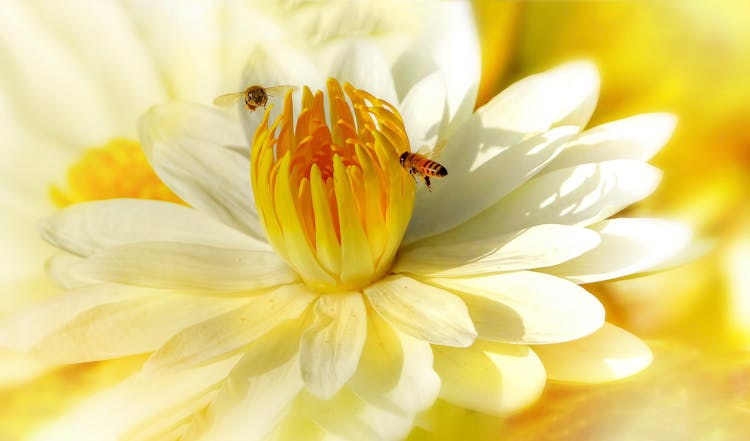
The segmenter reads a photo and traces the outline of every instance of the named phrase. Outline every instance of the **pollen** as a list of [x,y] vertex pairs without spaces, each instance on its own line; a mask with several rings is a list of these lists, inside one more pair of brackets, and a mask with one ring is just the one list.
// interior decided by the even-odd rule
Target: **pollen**
[[149,164],[138,142],[121,138],[115,138],[102,147],[88,149],[80,160],[68,169],[67,178],[67,190],[53,185],[50,189],[50,198],[60,208],[79,202],[117,198],[133,198],[161,200],[182,203],[180,199],[160,180]]
[[303,88],[299,113],[295,121],[291,90],[286,95],[281,113],[269,127],[270,107],[254,135],[251,163],[251,173],[255,202],[270,242],[311,288],[321,292],[351,291],[366,286],[386,273],[390,268],[411,216],[414,202],[414,181],[400,168],[399,155],[410,150],[401,115],[394,106],[348,84],[341,86],[336,79],[328,79],[326,93],[319,91],[313,94],[307,86]]

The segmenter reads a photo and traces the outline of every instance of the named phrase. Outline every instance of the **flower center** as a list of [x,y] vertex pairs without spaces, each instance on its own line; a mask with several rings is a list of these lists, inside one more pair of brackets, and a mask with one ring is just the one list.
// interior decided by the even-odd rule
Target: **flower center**
[[69,168],[67,176],[68,191],[53,185],[50,189],[50,197],[57,206],[63,207],[80,202],[117,198],[136,198],[162,200],[183,203],[158,177],[149,164],[138,142],[121,138],[115,138],[102,147],[92,148],[86,151],[81,159]]
[[286,95],[283,111],[269,128],[269,108],[254,136],[251,167],[252,183],[256,205],[271,244],[299,274],[310,288],[323,292],[356,290],[369,284],[386,273],[390,267],[410,219],[414,202],[414,181],[400,168],[399,155],[410,148],[401,117],[394,106],[348,84],[342,87],[334,78],[327,81],[328,120],[325,113],[323,92],[318,91],[314,94],[305,86],[302,92],[302,106],[295,124],[291,91]]

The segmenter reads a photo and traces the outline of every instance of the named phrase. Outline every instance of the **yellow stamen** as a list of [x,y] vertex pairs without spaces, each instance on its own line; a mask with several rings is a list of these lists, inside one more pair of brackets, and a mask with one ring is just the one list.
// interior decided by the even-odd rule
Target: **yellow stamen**
[[67,176],[68,191],[55,186],[50,187],[50,197],[57,206],[62,207],[79,202],[117,198],[136,198],[162,200],[181,203],[183,202],[162,183],[149,164],[138,142],[116,137],[103,147],[86,150],[81,160],[70,167]]
[[348,84],[342,88],[334,78],[327,81],[327,96],[330,124],[326,118],[323,92],[319,91],[314,94],[305,86],[302,92],[302,106],[295,124],[291,91],[286,95],[283,110],[269,129],[269,108],[254,137],[251,164],[252,183],[256,205],[270,242],[311,288],[323,292],[349,291],[363,287],[385,274],[390,267],[411,216],[414,200],[414,181],[400,168],[399,155],[410,148],[401,117],[394,106]]

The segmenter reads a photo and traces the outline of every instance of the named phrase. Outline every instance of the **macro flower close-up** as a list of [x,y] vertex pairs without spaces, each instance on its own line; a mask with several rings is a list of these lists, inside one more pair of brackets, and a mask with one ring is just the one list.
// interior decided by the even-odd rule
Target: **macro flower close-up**
[[[132,121],[137,142],[114,130],[106,131],[106,146],[69,165],[67,189],[54,184],[48,196],[57,206],[35,224],[41,237],[56,249],[38,262],[61,292],[26,300],[0,323],[0,346],[49,366],[72,365],[143,355],[142,363],[122,381],[79,402],[29,435],[33,440],[405,440],[416,427],[429,432],[429,409],[445,404],[498,418],[516,414],[540,399],[547,383],[596,384],[620,380],[643,371],[653,361],[649,346],[635,335],[606,321],[604,304],[582,285],[638,275],[678,264],[691,243],[690,227],[662,218],[612,217],[655,191],[662,173],[647,162],[669,141],[678,119],[670,113],[645,113],[591,126],[601,83],[594,61],[569,61],[519,80],[479,106],[480,54],[470,2],[419,3],[420,27],[408,28],[409,17],[388,22],[380,6],[351,12],[333,1],[324,12],[297,5],[303,13],[287,16],[274,3],[250,2],[264,18],[262,30],[226,32],[222,37],[235,58],[224,69],[211,92],[157,96]],[[347,17],[364,26],[374,17],[370,36],[347,26]],[[261,90],[259,102],[250,91]]]

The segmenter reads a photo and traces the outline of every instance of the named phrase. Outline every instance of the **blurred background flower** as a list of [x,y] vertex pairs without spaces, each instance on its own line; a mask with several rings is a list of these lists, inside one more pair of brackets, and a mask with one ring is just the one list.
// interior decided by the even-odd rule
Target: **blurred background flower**
[[[687,265],[649,277],[587,287],[605,301],[609,320],[651,341],[656,356],[652,369],[631,379],[597,389],[549,386],[541,402],[515,418],[500,420],[440,403],[425,419],[411,439],[558,439],[595,440],[630,439],[742,439],[750,429],[750,367],[747,350],[750,346],[750,198],[745,194],[750,186],[750,52],[750,3],[735,0],[638,2],[520,2],[475,0],[484,63],[479,105],[516,79],[574,58],[588,57],[597,63],[602,73],[601,97],[591,126],[640,112],[669,111],[680,117],[674,137],[652,162],[666,173],[658,192],[625,214],[633,216],[666,216],[689,222],[700,236],[715,240],[711,252]],[[54,208],[46,193],[49,185],[63,183],[65,170],[85,147],[101,145],[117,134],[76,137],[61,150],[47,146],[36,137],[17,136],[17,114],[29,125],[54,121],[49,115],[65,115],[71,103],[59,94],[71,87],[69,77],[26,61],[26,71],[18,73],[6,67],[15,58],[30,60],[40,53],[20,44],[19,24],[45,28],[44,40],[28,40],[56,47],[63,60],[70,56],[68,44],[83,46],[78,56],[94,64],[96,41],[88,45],[77,31],[92,30],[106,36],[114,29],[97,14],[35,14],[51,5],[34,1],[36,12],[19,3],[4,3],[0,36],[0,121],[4,133],[3,154],[14,159],[2,166],[3,242],[9,248],[15,242],[24,253],[2,258],[3,298],[1,313],[33,298],[11,295],[22,291],[46,295],[48,286],[38,267],[24,266],[41,246],[28,222],[4,216],[11,211],[31,220]],[[112,365],[93,364],[86,368],[68,368],[20,383],[12,383],[0,392],[0,439],[16,440],[41,422],[58,415],[95,389],[118,380],[143,361],[127,359]],[[176,21],[172,9],[164,8],[139,35],[154,41],[154,59],[164,62],[159,75],[175,78],[165,95],[189,100],[180,91],[210,100],[218,83],[206,87],[206,78],[214,78],[199,51],[215,44],[214,25],[202,26],[199,11]],[[357,20],[339,13],[339,22],[375,29],[378,22],[361,13]],[[132,62],[119,50],[105,54],[114,68]],[[63,118],[55,130],[72,132],[76,125]],[[415,21],[401,18],[388,29],[409,28]],[[183,34],[191,28],[202,30],[193,42]],[[9,232],[20,225],[28,229],[23,237]],[[21,364],[18,368],[17,380],[30,371]],[[328,38],[310,27],[308,37]],[[31,84],[15,83],[17,77],[35,79]],[[252,32],[253,26],[240,26],[236,32]],[[28,189],[41,199],[27,198]]]

